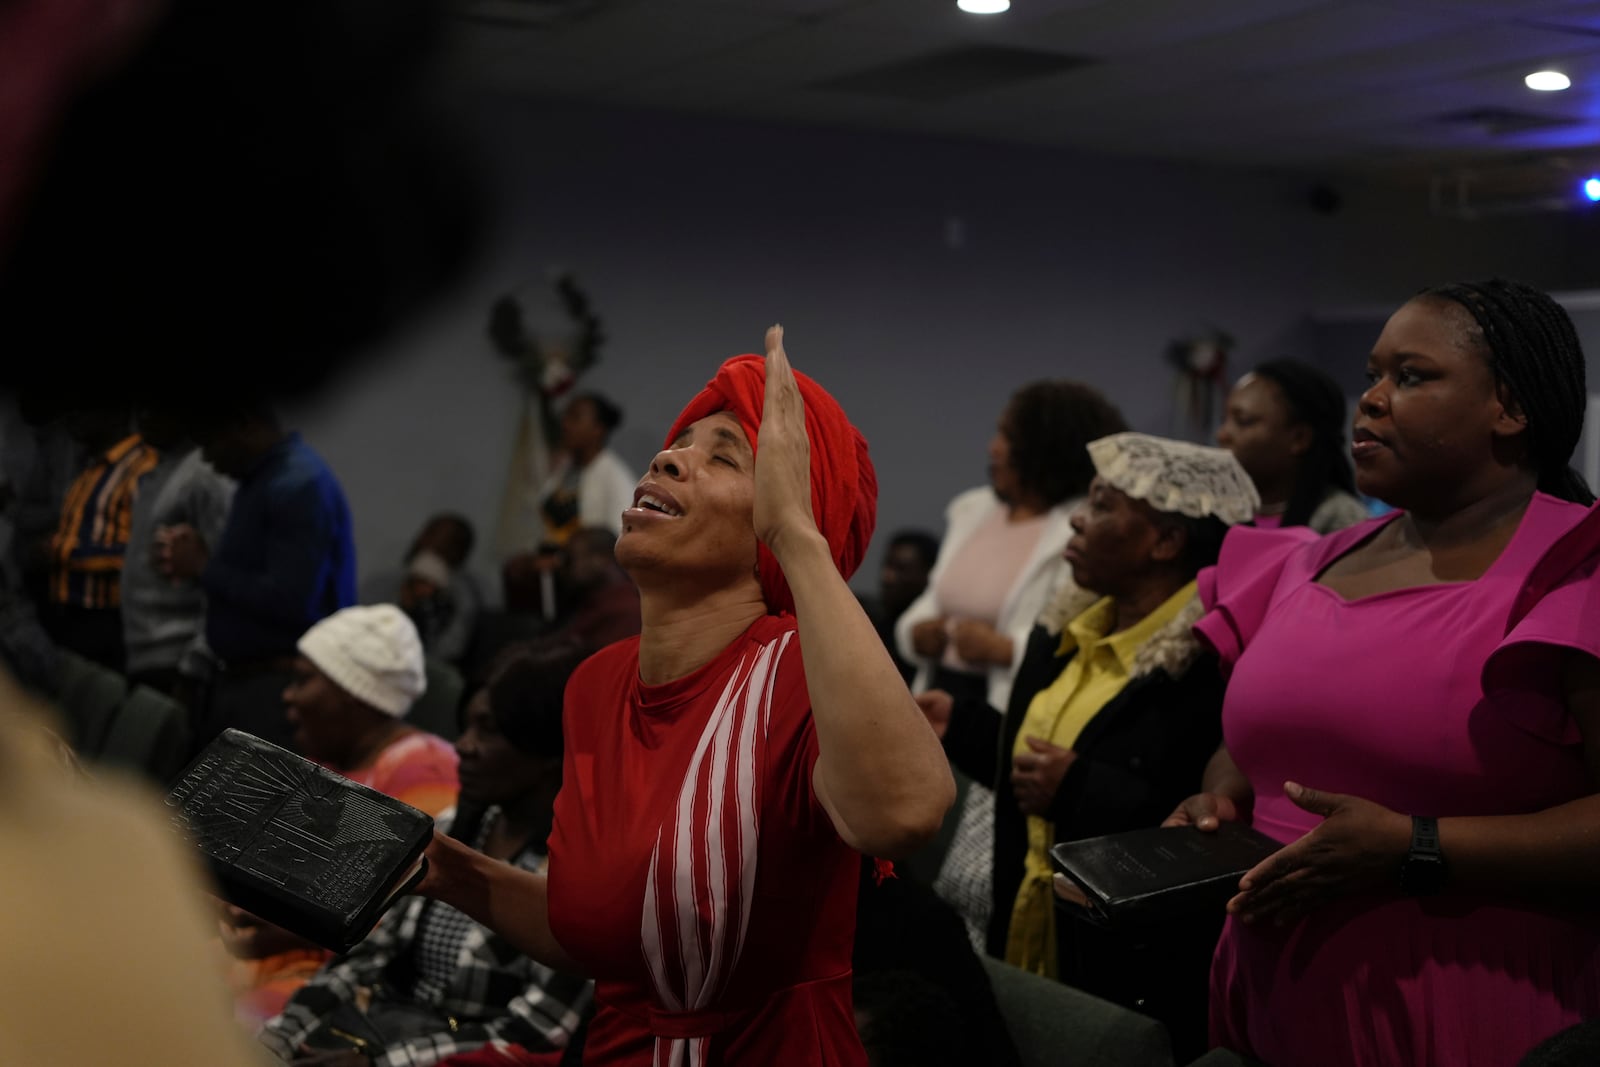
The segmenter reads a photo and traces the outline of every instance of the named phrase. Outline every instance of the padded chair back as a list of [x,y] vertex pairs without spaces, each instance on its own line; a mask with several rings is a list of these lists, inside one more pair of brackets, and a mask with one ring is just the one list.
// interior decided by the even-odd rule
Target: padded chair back
[[64,719],[69,743],[80,756],[92,759],[99,756],[117,711],[127,694],[128,684],[124,677],[101,665],[63,649],[60,653],[55,699]]
[[406,717],[411,724],[453,742],[459,734],[457,713],[464,686],[462,675],[443,661],[430,658],[426,661],[426,691],[412,706]]
[[983,961],[989,973],[995,997],[1024,1067],[1173,1067],[1170,1038],[1161,1022],[1057,982],[1024,971],[986,955]]
[[108,731],[99,758],[100,764],[120,768],[143,776],[158,785],[166,785],[184,766],[192,743],[185,710],[178,702],[153,689],[141,685],[133,688],[117,711]]

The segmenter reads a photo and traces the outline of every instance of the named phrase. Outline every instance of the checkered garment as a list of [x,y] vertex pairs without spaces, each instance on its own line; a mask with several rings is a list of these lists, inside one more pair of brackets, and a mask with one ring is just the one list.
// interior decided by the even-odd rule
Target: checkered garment
[[956,829],[933,884],[934,891],[961,915],[974,949],[981,957],[987,952],[988,926],[992,909],[995,799],[994,791],[974,781],[969,788],[960,812]]
[[[511,1043],[536,1051],[565,1048],[593,997],[592,983],[553,970],[526,957],[477,922],[456,923],[454,909],[413,896],[385,916],[371,934],[344,956],[329,963],[290,999],[283,1013],[265,1024],[258,1038],[286,1062],[295,1056],[302,1042],[342,1005],[356,1002],[386,983],[387,973],[396,961],[422,948],[419,927],[425,913],[430,927],[442,920],[456,946],[456,966],[447,987],[428,991],[424,1001],[454,1025],[437,1033],[409,1038],[387,1047],[366,1049],[376,1067],[430,1067],[446,1057],[490,1044]],[[546,856],[526,848],[513,862],[524,870],[542,871]],[[489,809],[476,843],[480,849],[499,811]],[[437,821],[446,833],[453,812],[446,812]]]

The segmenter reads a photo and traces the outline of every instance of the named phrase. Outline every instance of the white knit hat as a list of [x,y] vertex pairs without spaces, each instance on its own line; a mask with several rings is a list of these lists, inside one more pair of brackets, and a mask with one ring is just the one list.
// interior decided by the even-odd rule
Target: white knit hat
[[363,702],[397,718],[403,716],[426,688],[424,656],[417,630],[408,616],[393,604],[348,607],[318,622],[302,636],[297,645],[300,652],[341,688]]
[[1098,439],[1086,447],[1100,478],[1130,497],[1145,501],[1158,511],[1179,513],[1195,519],[1213,516],[1230,526],[1251,520],[1260,506],[1259,495],[1247,473],[1228,450],[1126,431]]

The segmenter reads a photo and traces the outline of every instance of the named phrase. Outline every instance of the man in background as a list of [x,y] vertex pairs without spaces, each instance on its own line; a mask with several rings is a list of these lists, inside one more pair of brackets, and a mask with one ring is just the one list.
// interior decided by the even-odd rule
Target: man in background
[[[231,482],[210,467],[173,413],[148,409],[139,412],[135,419],[142,439],[159,452],[159,462],[141,479],[133,510],[122,580],[122,625],[129,679],[171,695],[183,693],[178,680],[186,657],[193,657],[204,640],[205,595],[197,577],[172,577],[163,571],[158,558],[173,528],[193,529],[203,552],[218,543],[234,491]],[[198,671],[191,658],[190,676]]]
[[128,411],[115,408],[101,408],[71,413],[67,431],[86,450],[86,465],[72,482],[61,505],[58,524],[48,546],[48,582],[42,622],[56,644],[121,673],[125,668],[121,608],[121,581],[139,480],[157,465],[159,454],[132,431]]
[[293,747],[281,697],[292,675],[297,640],[317,621],[356,602],[356,561],[349,507],[340,484],[325,462],[294,433],[286,433],[269,407],[257,404],[195,421],[192,432],[209,464],[238,483],[227,521],[214,547],[191,524],[167,528],[161,543],[160,566],[169,579],[199,581],[207,595],[206,640],[218,662],[210,693],[197,723],[196,744],[201,747],[229,726],[241,729],[286,747]]

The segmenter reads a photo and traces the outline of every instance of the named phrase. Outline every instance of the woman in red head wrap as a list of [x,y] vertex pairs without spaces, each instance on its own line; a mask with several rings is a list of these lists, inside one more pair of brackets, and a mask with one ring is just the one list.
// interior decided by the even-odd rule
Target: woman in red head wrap
[[625,511],[616,556],[641,589],[641,636],[610,646],[581,666],[566,690],[564,786],[556,804],[548,876],[518,871],[442,838],[429,850],[435,866],[422,890],[457,906],[547,964],[595,977],[598,1008],[585,1047],[585,1064],[693,1067],[724,1065],[866,1065],[851,1009],[851,959],[859,853],[888,858],[910,852],[934,834],[955,793],[943,752],[847,584],[873,532],[877,484],[864,441],[824,389],[791,369],[776,326],[767,336],[767,355],[732,358],[680,415]]

